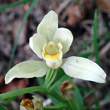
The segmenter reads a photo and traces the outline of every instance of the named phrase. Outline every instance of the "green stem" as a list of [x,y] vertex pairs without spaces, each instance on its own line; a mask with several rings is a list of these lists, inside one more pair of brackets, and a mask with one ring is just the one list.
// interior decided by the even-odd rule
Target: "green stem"
[[0,11],[2,11],[8,8],[14,7],[19,5],[24,4],[30,2],[32,2],[32,0],[24,0],[22,1],[18,1],[5,6],[1,6],[0,9]]
[[51,106],[43,107],[44,110],[56,110],[54,109],[58,110],[62,108],[63,108],[67,107],[63,104],[59,104],[55,106]]
[[51,88],[52,84],[54,81],[57,75],[57,70],[54,70],[54,72],[47,86],[47,88]]
[[50,91],[51,89],[51,87],[54,82],[55,82],[55,79],[57,75],[57,70],[55,69],[49,69],[46,75],[45,82],[45,87],[49,89]]
[[15,53],[17,46],[18,40],[23,27],[32,9],[37,1],[38,0],[33,0],[33,1],[28,11],[25,16],[19,29],[18,33],[16,37],[16,39],[14,43],[14,47],[13,47],[10,59],[9,64],[8,70],[11,68],[12,64],[15,54]]
[[47,85],[50,81],[54,72],[54,69],[49,68],[47,73],[46,76],[45,81],[45,85]]

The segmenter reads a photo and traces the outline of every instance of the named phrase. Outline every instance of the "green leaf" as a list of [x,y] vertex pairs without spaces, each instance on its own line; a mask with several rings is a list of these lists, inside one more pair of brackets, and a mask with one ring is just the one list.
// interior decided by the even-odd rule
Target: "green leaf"
[[4,105],[1,103],[0,104],[0,109],[2,110],[6,110]]
[[59,101],[54,98],[53,96],[49,95],[47,95],[49,99],[50,98],[52,101],[52,102],[54,105],[59,104]]
[[92,91],[90,89],[86,88],[77,88],[82,92],[90,93]]
[[1,94],[0,95],[0,100],[8,99],[14,97],[24,94],[28,93],[41,91],[45,93],[47,93],[47,92],[43,87],[39,87],[35,86],[37,87],[33,87],[25,88],[21,89],[10,92],[5,93]]
[[44,77],[40,77],[36,79],[38,80],[36,81],[38,81],[40,86],[44,86]]
[[[80,110],[80,108],[77,102],[75,101],[77,100],[68,100],[68,101],[70,108],[69,110],[71,109],[72,110]],[[81,110],[82,110],[82,109],[81,108]]]
[[93,42],[94,48],[94,52],[96,59],[97,64],[101,65],[100,64],[100,60],[98,51],[98,47],[97,36],[97,27],[98,29],[97,22],[97,10],[96,10],[94,15],[94,19],[93,32]]
[[60,84],[71,77],[64,75],[62,77],[57,80],[59,81],[57,81],[52,85],[51,89],[55,88],[55,87],[60,85]]
[[74,82],[73,79],[70,78],[70,80],[74,86],[75,90],[74,94],[75,98],[75,102],[76,100],[80,108],[80,110],[83,110],[84,108],[83,99],[81,94],[77,86]]
[[[62,68],[59,68],[57,71],[57,75],[55,79],[53,85],[52,83],[51,89],[53,89],[54,88],[55,92],[56,91],[59,95],[60,93],[58,89],[58,87],[56,88],[53,87],[59,86],[59,84],[60,84],[64,81],[68,79],[73,83],[75,90],[75,94],[74,92],[75,96],[75,99],[80,107],[81,110],[83,110],[83,99],[77,86],[72,80],[70,77],[65,74]],[[64,79],[63,80],[63,78],[64,78]]]
[[55,79],[55,83],[57,80],[58,82],[60,78],[65,75],[65,74],[62,68],[58,68],[57,73],[57,75]]

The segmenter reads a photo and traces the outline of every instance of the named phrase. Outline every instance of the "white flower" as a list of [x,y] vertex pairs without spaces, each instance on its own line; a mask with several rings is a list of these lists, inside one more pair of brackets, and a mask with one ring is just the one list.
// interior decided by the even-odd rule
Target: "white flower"
[[64,70],[65,73],[71,77],[97,82],[102,83],[106,82],[105,81],[106,75],[102,68],[97,65],[97,64],[93,62],[88,59],[80,57],[72,56],[66,59],[67,60],[62,60],[63,54],[65,54],[69,49],[71,45],[73,40],[73,36],[71,32],[68,29],[64,28],[58,28],[58,18],[57,14],[53,11],[50,11],[43,19],[37,28],[37,33],[33,35],[30,39],[29,44],[31,48],[40,58],[44,59],[44,61],[25,61],[21,63],[18,64],[11,69],[10,69],[6,75],[5,80],[6,84],[10,82],[15,78],[24,78],[41,77],[45,75],[49,67],[50,68],[56,69],[60,67]]

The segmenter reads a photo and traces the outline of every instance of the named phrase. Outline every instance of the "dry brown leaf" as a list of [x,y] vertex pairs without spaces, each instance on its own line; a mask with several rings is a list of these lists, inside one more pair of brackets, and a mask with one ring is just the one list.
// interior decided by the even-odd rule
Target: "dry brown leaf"
[[30,6],[28,5],[30,4],[24,4],[24,10],[27,12],[28,11]]
[[[25,44],[26,40],[26,33],[27,21],[24,25],[24,26],[20,34],[18,42],[18,45],[22,45]],[[22,20],[15,20],[13,24],[13,30],[14,42],[15,40],[17,35],[22,22]]]
[[96,5],[97,3],[98,8],[105,9],[109,9],[110,11],[110,0],[96,0]]
[[79,7],[81,6],[75,5],[73,5],[67,9],[67,14],[68,18],[67,22],[69,26],[73,26],[79,22],[83,17],[84,16],[84,12],[83,8]]

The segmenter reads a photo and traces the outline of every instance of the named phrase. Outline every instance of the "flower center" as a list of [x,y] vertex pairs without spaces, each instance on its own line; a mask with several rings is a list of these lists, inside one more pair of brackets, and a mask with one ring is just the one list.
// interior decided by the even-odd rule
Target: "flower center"
[[55,69],[60,67],[62,63],[62,54],[63,56],[62,49],[62,44],[60,43],[56,44],[52,41],[50,41],[47,45],[45,44],[43,48],[43,53],[42,54],[45,61],[46,59],[46,64],[51,68]]
[[52,41],[50,41],[47,46],[46,43],[43,48],[43,56],[45,60],[54,61],[56,61],[62,58],[62,53],[61,49],[62,51],[62,47],[61,43],[58,43],[57,45]]
[[55,43],[51,41],[51,43],[50,41],[46,47],[46,50],[48,54],[54,54],[58,53],[58,48],[55,44]]

